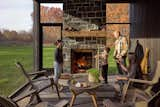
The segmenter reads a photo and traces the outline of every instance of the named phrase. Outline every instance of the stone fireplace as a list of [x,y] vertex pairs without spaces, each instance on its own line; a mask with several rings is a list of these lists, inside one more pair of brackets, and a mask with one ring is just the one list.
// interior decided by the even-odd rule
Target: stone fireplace
[[106,23],[106,6],[105,1],[101,0],[77,0],[73,2],[73,0],[69,0],[66,2],[64,2],[64,7],[63,5],[64,10],[63,25],[64,23],[63,30],[63,37],[64,45],[63,49],[64,59],[64,66],[63,68],[64,72],[75,73],[81,73],[86,72],[87,69],[94,67],[98,68],[98,61],[93,57],[97,54],[101,52],[106,45],[106,33],[105,29],[101,29],[102,25]]
[[94,58],[95,55],[102,52],[104,47],[105,47],[106,43],[106,38],[104,37],[89,37],[83,36],[85,37],[80,36],[82,37],[71,37],[65,38],[63,39],[64,43],[63,51],[64,57],[64,68],[63,66],[64,72],[75,73],[85,73],[87,69],[92,68],[98,68],[99,64],[99,61]]

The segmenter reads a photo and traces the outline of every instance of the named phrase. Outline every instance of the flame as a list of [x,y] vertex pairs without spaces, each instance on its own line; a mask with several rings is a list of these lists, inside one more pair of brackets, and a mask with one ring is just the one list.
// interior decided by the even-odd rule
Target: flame
[[87,60],[86,62],[85,57],[83,57],[77,60],[77,64],[80,66],[86,66],[87,64]]

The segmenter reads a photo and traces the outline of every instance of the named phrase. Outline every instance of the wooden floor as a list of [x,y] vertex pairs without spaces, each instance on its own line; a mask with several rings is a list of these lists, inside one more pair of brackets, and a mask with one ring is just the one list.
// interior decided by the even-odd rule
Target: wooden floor
[[[115,76],[109,76],[109,83],[107,84],[104,83],[103,85],[96,90],[97,99],[98,107],[103,107],[103,100],[108,98],[116,100],[117,98],[115,96],[115,88],[114,90],[113,85],[115,81]],[[91,95],[90,97],[87,93],[83,93],[85,94],[82,94],[78,96],[77,97],[73,106],[74,107],[94,107],[94,106],[92,102]],[[53,104],[53,105],[55,104],[59,101],[57,95],[55,91],[50,88],[51,89],[48,89],[40,93],[40,97],[41,97],[43,101],[46,101]],[[66,99],[70,101],[72,96],[72,93],[71,93],[67,84],[67,81],[65,80],[60,80],[60,84],[63,84],[64,86],[64,87],[60,93],[61,99]],[[19,103],[20,107],[24,107],[24,102],[25,102],[26,104],[27,100],[25,101]],[[40,85],[42,85],[41,83]]]

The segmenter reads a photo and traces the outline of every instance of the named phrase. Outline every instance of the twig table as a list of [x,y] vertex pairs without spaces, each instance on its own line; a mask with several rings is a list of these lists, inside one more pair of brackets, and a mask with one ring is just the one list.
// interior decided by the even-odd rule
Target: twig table
[[[102,85],[102,83],[94,83],[88,82],[87,76],[83,76],[85,75],[81,76],[76,76],[71,78],[68,82],[70,89],[72,93],[72,98],[70,103],[70,107],[72,107],[75,101],[76,97],[77,96],[84,93],[88,93],[91,97],[94,105],[96,107],[98,107],[96,99],[96,89]],[[78,82],[80,83],[84,82],[83,83],[85,82],[87,85],[86,87],[76,87],[76,83]]]

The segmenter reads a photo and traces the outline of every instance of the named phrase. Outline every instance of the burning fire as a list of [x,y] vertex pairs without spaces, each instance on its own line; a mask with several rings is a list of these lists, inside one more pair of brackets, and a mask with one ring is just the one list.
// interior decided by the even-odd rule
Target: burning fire
[[79,67],[83,67],[87,66],[87,62],[84,56],[83,57],[77,60],[77,63]]

